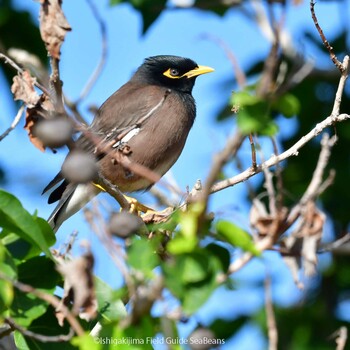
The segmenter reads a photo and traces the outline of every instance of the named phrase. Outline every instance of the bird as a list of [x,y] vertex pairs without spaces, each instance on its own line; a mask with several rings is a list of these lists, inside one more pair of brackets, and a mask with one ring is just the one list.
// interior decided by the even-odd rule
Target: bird
[[[150,189],[154,184],[154,180],[128,169],[116,160],[114,150],[119,149],[129,164],[136,164],[150,170],[161,177],[172,167],[181,154],[188,136],[196,117],[196,105],[192,92],[196,79],[200,75],[214,71],[211,67],[199,65],[191,59],[172,55],[157,55],[145,59],[129,80],[108,98],[97,111],[91,124],[76,141],[68,156],[75,150],[80,150],[94,156],[98,169],[98,173],[124,193],[130,193]],[[55,232],[62,223],[82,208],[95,196],[104,189],[92,182],[84,183],[75,183],[64,177],[62,169],[45,188],[42,193],[53,190],[49,196],[48,203],[59,202],[47,220]],[[104,146],[98,147],[96,140]]]

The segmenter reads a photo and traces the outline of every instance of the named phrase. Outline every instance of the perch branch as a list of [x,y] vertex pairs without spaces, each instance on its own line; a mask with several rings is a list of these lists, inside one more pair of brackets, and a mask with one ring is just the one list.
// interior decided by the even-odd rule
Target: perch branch
[[0,271],[0,278],[12,284],[16,288],[24,293],[30,293],[52,305],[56,309],[59,305],[64,315],[71,327],[78,336],[82,336],[85,333],[79,322],[65,305],[61,305],[60,300],[54,296],[34,288],[31,286],[18,281],[13,280],[6,275]]
[[25,106],[26,105],[22,104],[17,113],[13,121],[10,126],[4,133],[0,135],[0,141],[1,141],[17,126],[21,118],[25,108]]

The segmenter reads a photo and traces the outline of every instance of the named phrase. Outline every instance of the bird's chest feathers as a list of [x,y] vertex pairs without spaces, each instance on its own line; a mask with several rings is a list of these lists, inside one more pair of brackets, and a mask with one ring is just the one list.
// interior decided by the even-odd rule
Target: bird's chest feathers
[[194,101],[191,95],[183,94],[179,94],[172,92],[167,99],[163,103],[156,106],[150,106],[145,110],[145,115],[141,115],[137,118],[142,121],[138,123],[117,142],[113,146],[114,148],[127,143],[131,148],[144,144],[150,145],[146,148],[160,148],[165,149],[175,147],[184,144],[190,130],[194,122],[196,110]]

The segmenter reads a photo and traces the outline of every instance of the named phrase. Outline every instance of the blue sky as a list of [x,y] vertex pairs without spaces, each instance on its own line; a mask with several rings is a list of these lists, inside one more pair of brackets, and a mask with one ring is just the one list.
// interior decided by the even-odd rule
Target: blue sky
[[[99,105],[119,87],[129,79],[132,73],[142,62],[145,57],[161,54],[171,54],[189,57],[201,64],[215,68],[215,72],[198,78],[193,94],[197,102],[197,118],[181,157],[172,170],[172,174],[182,189],[191,188],[197,179],[205,179],[214,153],[223,147],[226,139],[233,131],[235,127],[233,118],[220,125],[214,122],[217,111],[225,104],[231,93],[237,86],[222,87],[221,83],[234,75],[231,65],[221,48],[212,41],[202,38],[208,34],[217,36],[231,48],[243,68],[249,67],[253,58],[262,57],[268,52],[270,46],[257,27],[234,10],[229,11],[222,17],[212,13],[195,10],[169,10],[162,14],[144,36],[141,35],[141,16],[127,4],[110,7],[107,1],[94,1],[107,24],[109,53],[106,65],[101,76],[81,107],[81,112],[89,119],[87,108],[90,104]],[[62,151],[55,155],[49,151],[42,153],[30,145],[22,124],[0,144],[0,165],[6,169],[7,181],[5,188],[19,197],[26,209],[33,213],[36,209],[41,217],[48,217],[53,207],[46,203],[47,198],[40,196],[41,190],[59,170],[65,155]],[[198,318],[204,320],[217,315],[224,317],[252,312],[260,308],[263,302],[262,291],[252,287],[250,282],[265,278],[265,265],[269,265],[274,282],[273,293],[276,302],[285,306],[291,301],[296,302],[303,296],[295,287],[288,271],[275,253],[269,253],[264,261],[254,261],[235,276],[242,286],[242,290],[231,292],[219,289],[198,314]],[[61,69],[61,78],[64,82],[64,92],[72,100],[77,98],[98,61],[101,53],[101,37],[98,27],[85,0],[65,1],[63,5],[64,12],[73,30],[67,36],[62,48]],[[95,236],[83,222],[82,214],[77,214],[63,225],[58,234],[58,244],[64,242],[68,234],[79,226],[79,239],[87,238],[91,241],[96,257],[96,274],[116,287],[121,281],[114,276],[118,273]],[[241,184],[212,196],[211,207],[220,216],[230,218],[243,227],[248,228],[249,203],[245,200],[246,184]],[[318,52],[301,40],[300,28],[314,29],[307,0],[302,6],[290,6],[286,23],[296,40],[296,44],[304,53],[306,57],[316,58]],[[319,1],[316,8],[323,30],[333,35],[343,14],[337,5]],[[0,74],[0,112],[1,130],[7,128],[16,111],[10,102],[11,94],[4,86],[3,78]],[[267,345],[261,339],[258,328],[253,328],[256,337],[243,328],[240,337],[231,341],[241,349],[262,349]],[[297,121],[280,119],[281,137],[287,137],[297,126]],[[36,20],[39,6],[37,2],[25,0],[16,0],[17,7],[30,10]],[[245,168],[250,165],[250,147],[247,142],[239,153]],[[261,140],[266,158],[273,153],[268,141]],[[233,166],[229,166],[226,173],[234,175],[237,171]],[[139,198],[145,203],[149,200],[148,194],[140,194]],[[111,205],[118,206],[106,196],[101,197]],[[227,301],[223,309],[218,302],[223,298]],[[255,184],[262,179],[258,176],[250,181]],[[331,66],[327,60],[323,66]],[[221,349],[229,349],[231,344]]]

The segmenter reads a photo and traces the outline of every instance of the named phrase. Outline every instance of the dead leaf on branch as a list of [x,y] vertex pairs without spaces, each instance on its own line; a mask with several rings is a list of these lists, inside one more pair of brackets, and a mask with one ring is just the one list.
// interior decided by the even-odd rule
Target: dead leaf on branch
[[292,232],[290,236],[283,239],[280,246],[283,247],[289,252],[282,256],[286,264],[290,269],[295,282],[298,287],[302,285],[298,275],[302,266],[305,276],[313,276],[316,272],[316,268],[318,260],[317,257],[317,253],[320,241],[322,237],[323,229],[326,218],[325,214],[317,208],[314,202],[309,202],[305,207],[300,216],[298,227]]
[[33,145],[42,151],[45,151],[45,146],[41,140],[35,135],[34,128],[37,123],[43,120],[48,118],[54,112],[54,108],[51,101],[47,96],[43,94],[37,102],[35,106],[26,109],[26,113],[24,129],[27,130],[29,138]]
[[80,317],[85,319],[90,320],[96,317],[97,307],[97,301],[96,301],[92,271],[94,260],[92,253],[89,250],[86,254],[76,259],[68,261],[64,261],[60,263],[57,269],[62,275],[64,278],[64,294],[60,305],[56,310],[56,316],[60,325],[62,326],[65,316],[61,305],[67,306],[73,302],[72,313],[76,315],[80,313]]
[[276,241],[280,237],[288,227],[286,225],[286,220],[288,213],[288,208],[282,207],[273,217],[267,210],[264,203],[259,200],[258,198],[254,198],[252,206],[250,212],[250,223],[251,227],[255,230],[258,235],[262,237],[270,235],[274,236]]
[[11,87],[11,91],[14,95],[14,100],[21,100],[29,107],[34,107],[38,102],[40,98],[34,87],[36,79],[31,76],[29,72],[26,70],[13,77],[13,83]]
[[301,230],[300,234],[303,238],[302,250],[301,252],[303,259],[303,266],[306,276],[311,276],[316,273],[317,257],[317,252],[320,241],[322,237],[323,229],[326,218],[325,214],[320,211],[316,206],[314,202],[309,202],[306,208],[306,212],[304,218],[305,222]]
[[62,0],[40,0],[41,5],[40,14],[40,31],[42,39],[46,45],[46,49],[53,58],[60,59],[60,49],[65,37],[66,33],[71,30],[71,28],[61,8],[62,4]]

